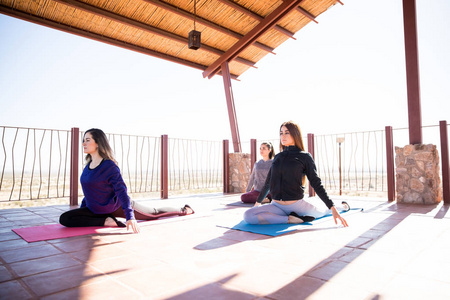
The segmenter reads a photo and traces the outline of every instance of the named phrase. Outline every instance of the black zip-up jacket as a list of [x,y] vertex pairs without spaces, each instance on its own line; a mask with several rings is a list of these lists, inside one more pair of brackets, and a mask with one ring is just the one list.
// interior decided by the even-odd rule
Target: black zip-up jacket
[[313,159],[310,153],[301,150],[294,146],[288,146],[281,152],[276,155],[273,161],[264,185],[256,202],[261,203],[270,190],[272,199],[286,201],[303,199],[305,187],[302,184],[302,178],[306,175],[311,185],[317,194],[329,209],[333,206],[333,202],[328,196],[317,173],[316,167]]

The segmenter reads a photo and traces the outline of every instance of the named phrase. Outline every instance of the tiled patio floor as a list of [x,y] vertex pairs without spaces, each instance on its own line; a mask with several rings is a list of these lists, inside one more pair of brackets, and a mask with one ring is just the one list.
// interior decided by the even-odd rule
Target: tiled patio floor
[[[56,206],[0,210],[0,299],[234,299],[450,299],[450,208],[441,204],[434,206],[400,205],[375,198],[346,198],[352,207],[363,207],[366,211],[346,216],[350,228],[340,228],[331,220],[277,237],[272,237],[227,229],[216,225],[233,225],[239,222],[246,207],[229,205],[239,200],[239,195],[208,194],[147,201],[154,206],[189,203],[196,211],[195,215],[148,222],[141,229],[141,234],[127,234],[124,230],[111,234],[99,234],[38,242],[28,243],[12,232],[12,228],[32,226],[56,223],[59,216],[69,206]],[[337,201],[345,198],[333,197]]]

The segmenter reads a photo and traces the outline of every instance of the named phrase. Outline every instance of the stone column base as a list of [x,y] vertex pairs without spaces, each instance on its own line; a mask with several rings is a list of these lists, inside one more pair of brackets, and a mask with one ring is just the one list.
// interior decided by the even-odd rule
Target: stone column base
[[430,144],[426,145],[420,144],[414,145],[407,145],[403,148],[395,147],[396,183],[397,202],[402,203],[429,204],[434,204],[439,203],[442,199],[442,191],[440,187],[439,164],[439,155],[435,145]]
[[251,173],[251,169],[250,154],[242,153],[229,153],[229,193],[244,193],[246,189],[249,179]]

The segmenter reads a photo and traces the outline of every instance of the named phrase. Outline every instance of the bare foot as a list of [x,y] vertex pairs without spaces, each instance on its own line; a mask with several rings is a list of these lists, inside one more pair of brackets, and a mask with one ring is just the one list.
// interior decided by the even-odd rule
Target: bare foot
[[269,203],[272,201],[268,198],[267,198],[263,199],[264,200],[260,203],[265,204]]
[[300,216],[296,213],[295,212],[291,212],[288,217],[288,223],[293,224],[300,224],[304,222],[310,222],[314,220],[315,218],[311,216]]
[[110,217],[108,217],[105,219],[104,226],[111,227],[117,227],[117,223]]
[[186,215],[189,215],[194,213],[194,211],[190,206],[186,204],[183,208],[186,213]]
[[288,223],[291,224],[300,224],[304,222],[303,220],[295,216],[291,215],[289,215],[288,218]]

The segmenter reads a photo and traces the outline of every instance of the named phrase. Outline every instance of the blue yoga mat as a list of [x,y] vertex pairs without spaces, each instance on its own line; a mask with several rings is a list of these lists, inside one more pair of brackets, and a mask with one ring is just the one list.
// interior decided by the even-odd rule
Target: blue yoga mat
[[[322,222],[320,221],[325,221],[328,219],[332,219],[332,214],[329,214],[322,217],[318,218],[311,222],[307,222],[299,224],[277,224],[259,225],[255,225],[249,224],[242,220],[241,222],[231,227],[218,225],[216,226],[223,227],[243,231],[255,233],[265,235],[272,236],[276,236],[301,229],[305,226],[311,226],[315,223]],[[354,213],[363,211],[363,208],[353,208],[346,212],[342,212],[339,214],[347,214]]]

